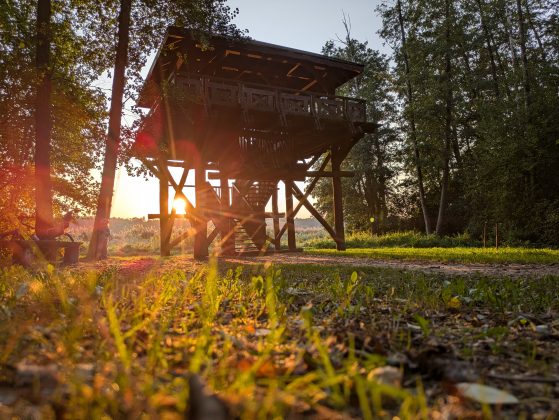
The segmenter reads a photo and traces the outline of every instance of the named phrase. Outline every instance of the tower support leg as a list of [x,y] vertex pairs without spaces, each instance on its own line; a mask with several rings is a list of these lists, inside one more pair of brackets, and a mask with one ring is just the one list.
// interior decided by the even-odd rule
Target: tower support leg
[[222,175],[220,178],[221,202],[220,204],[221,220],[221,253],[225,255],[232,255],[235,251],[235,236],[233,219],[231,218],[230,199],[230,193],[228,179],[227,177]]
[[273,218],[274,240],[274,246],[276,251],[279,251],[281,248],[281,238],[279,237],[280,229],[279,215],[278,204],[278,195],[277,184],[272,196],[272,208]]
[[290,251],[296,251],[295,227],[294,222],[293,199],[293,180],[289,179],[284,181],[285,185],[286,211],[286,219],[288,238],[288,247]]
[[170,241],[170,228],[169,206],[168,202],[169,194],[169,182],[162,170],[159,179],[159,184],[160,220],[160,256],[170,256],[170,250],[169,243]]
[[[334,220],[336,236],[336,244],[337,250],[342,251],[346,250],[344,224],[343,209],[341,176],[333,176],[332,180]],[[333,150],[332,153],[332,172],[339,172],[343,158],[342,159],[338,152]]]
[[205,169],[202,167],[197,167],[195,170],[195,187],[196,207],[195,211],[196,217],[195,227],[196,231],[194,239],[194,248],[193,253],[195,259],[205,259],[208,255],[207,230],[207,221],[204,210],[206,205],[205,201],[206,189]]

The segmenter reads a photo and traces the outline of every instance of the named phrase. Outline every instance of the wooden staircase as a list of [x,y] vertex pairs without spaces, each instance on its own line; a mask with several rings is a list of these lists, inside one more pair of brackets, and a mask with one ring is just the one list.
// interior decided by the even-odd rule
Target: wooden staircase
[[232,213],[234,214],[235,228],[235,248],[236,252],[244,252],[265,251],[267,239],[266,229],[265,207],[278,185],[272,181],[261,181],[239,180],[234,183],[234,190],[232,204]]

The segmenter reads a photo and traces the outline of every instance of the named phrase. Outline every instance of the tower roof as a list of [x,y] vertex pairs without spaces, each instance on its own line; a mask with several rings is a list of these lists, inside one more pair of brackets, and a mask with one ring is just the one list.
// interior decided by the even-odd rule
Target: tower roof
[[303,91],[331,94],[335,94],[335,89],[363,72],[363,65],[314,53],[244,38],[232,38],[221,36],[214,36],[204,42],[197,39],[191,31],[177,27],[169,27],[163,42],[158,51],[141,92],[138,104],[143,107],[150,107],[163,81],[168,80],[176,73],[186,74],[190,76],[209,76],[232,80],[250,82]]

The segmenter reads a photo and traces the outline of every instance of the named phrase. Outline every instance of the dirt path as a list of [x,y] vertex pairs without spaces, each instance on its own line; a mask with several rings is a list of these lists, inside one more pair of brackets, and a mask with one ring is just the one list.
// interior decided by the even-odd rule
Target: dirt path
[[[282,253],[263,256],[226,257],[218,260],[222,262],[241,265],[253,265],[269,263],[287,265],[296,265],[305,264],[309,265],[332,266],[341,265],[355,267],[368,267],[387,268],[405,271],[418,271],[431,274],[454,275],[477,275],[494,277],[537,278],[548,276],[559,276],[559,264],[518,264],[460,263],[428,261],[397,260],[331,255],[317,255],[302,253]],[[141,256],[123,259],[111,258],[105,261],[94,263],[83,263],[79,266],[81,270],[94,267],[109,266],[116,266],[120,271],[133,275],[161,269],[177,268],[189,271],[194,270],[204,265],[204,261],[195,261],[191,255],[179,255],[164,259],[154,256]]]
[[457,275],[474,275],[495,276],[540,278],[550,275],[559,276],[559,264],[552,264],[548,265],[542,264],[481,264],[445,263],[430,261],[388,260],[383,260],[374,258],[352,257],[332,255],[316,255],[301,253],[286,253],[255,257],[237,257],[224,259],[224,261],[241,264],[262,264],[268,262],[276,264],[303,264],[326,265],[344,265],[358,267],[368,267],[389,268],[401,270],[414,270],[432,274]]

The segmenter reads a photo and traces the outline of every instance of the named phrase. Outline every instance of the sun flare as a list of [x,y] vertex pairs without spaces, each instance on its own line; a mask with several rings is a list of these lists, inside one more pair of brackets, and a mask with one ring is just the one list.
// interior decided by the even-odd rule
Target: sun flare
[[173,210],[174,208],[176,214],[186,214],[186,210],[187,204],[185,199],[180,197],[173,199]]

